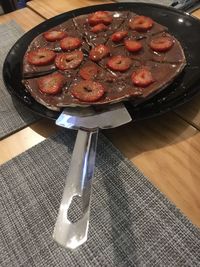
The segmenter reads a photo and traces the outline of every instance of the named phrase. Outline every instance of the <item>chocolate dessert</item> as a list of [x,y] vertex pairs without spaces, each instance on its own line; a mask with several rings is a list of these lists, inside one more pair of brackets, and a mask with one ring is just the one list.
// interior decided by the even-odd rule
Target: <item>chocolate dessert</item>
[[130,99],[139,103],[152,96],[162,90],[174,80],[181,72],[186,64],[184,52],[178,40],[168,32],[167,28],[159,24],[148,17],[125,11],[117,12],[98,11],[91,14],[78,16],[63,23],[41,34],[34,39],[28,48],[23,61],[23,74],[25,87],[38,102],[50,109],[57,110],[66,106],[83,106],[109,104]]

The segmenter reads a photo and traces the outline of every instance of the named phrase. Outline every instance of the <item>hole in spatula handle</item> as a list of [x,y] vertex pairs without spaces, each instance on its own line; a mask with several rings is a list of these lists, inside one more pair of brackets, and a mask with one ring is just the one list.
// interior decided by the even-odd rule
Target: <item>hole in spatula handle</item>
[[80,220],[83,216],[83,207],[82,198],[79,196],[74,196],[72,199],[69,209],[68,208],[67,218],[71,223],[75,223]]

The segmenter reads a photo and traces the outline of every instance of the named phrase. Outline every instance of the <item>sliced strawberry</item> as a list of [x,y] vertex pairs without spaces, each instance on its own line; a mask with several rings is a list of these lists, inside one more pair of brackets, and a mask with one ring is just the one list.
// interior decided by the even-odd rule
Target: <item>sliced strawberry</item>
[[112,57],[108,60],[107,65],[110,69],[116,71],[120,71],[122,72],[128,70],[130,68],[132,61],[129,57],[121,56],[122,55],[117,55]]
[[94,13],[92,13],[92,14],[88,16],[88,21],[91,26],[98,25],[96,24],[102,23],[106,25],[109,25],[112,21],[112,17],[110,13],[106,11],[98,11]]
[[94,61],[99,61],[103,58],[104,58],[110,54],[110,50],[109,47],[108,47],[104,45],[101,44],[97,46],[93,48],[92,48],[89,54],[89,58]]
[[78,67],[81,63],[84,57],[82,52],[80,51],[74,51],[70,53],[61,53],[56,56],[55,63],[56,67],[61,70],[65,70],[74,69]]
[[93,33],[98,33],[104,31],[106,31],[108,28],[105,24],[101,23],[99,24],[98,24],[92,27],[91,30]]
[[114,42],[119,42],[123,40],[128,34],[128,31],[119,31],[114,33],[113,33],[111,37],[111,40]]
[[144,68],[141,68],[137,70],[132,73],[131,78],[132,82],[137,86],[142,87],[146,87],[155,81],[150,70],[148,68],[142,67]]
[[66,81],[66,78],[62,75],[59,73],[55,73],[41,78],[38,81],[38,86],[40,91],[44,93],[54,95],[60,93],[62,91],[62,87],[63,87]]
[[98,69],[97,66],[93,65],[88,65],[86,66],[82,68],[81,68],[79,73],[82,78],[86,80],[93,80],[97,74],[98,73]]
[[131,18],[129,22],[129,26],[132,30],[141,31],[146,31],[152,28],[152,27],[154,23],[154,22],[150,17],[142,16],[138,16]]
[[157,52],[163,52],[167,51],[172,47],[174,42],[173,41],[172,37],[166,36],[163,36],[159,37],[152,39],[149,45],[150,45],[151,49]]
[[137,52],[141,50],[142,49],[142,45],[139,41],[133,40],[125,40],[124,43],[127,50],[131,52]]
[[43,35],[46,40],[50,42],[53,42],[58,41],[66,37],[67,35],[67,33],[63,31],[58,31],[54,30],[56,31],[49,31],[44,33]]
[[73,37],[66,37],[60,41],[60,48],[61,46],[62,50],[66,51],[69,50],[73,50],[80,47],[82,43],[82,42],[79,38]]
[[71,93],[74,97],[82,101],[87,102],[94,102],[96,101],[102,97],[105,91],[103,86],[99,83],[93,81],[87,80],[86,81],[82,81],[80,82],[72,88]]
[[53,62],[55,58],[56,54],[52,51],[46,48],[39,48],[39,49],[32,51],[28,52],[27,57],[27,59],[30,64],[38,66],[47,65]]

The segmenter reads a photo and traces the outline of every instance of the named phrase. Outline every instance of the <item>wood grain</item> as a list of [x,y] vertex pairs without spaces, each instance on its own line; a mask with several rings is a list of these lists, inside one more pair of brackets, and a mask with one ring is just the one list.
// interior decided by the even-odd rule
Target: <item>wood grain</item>
[[200,196],[199,192],[200,184],[200,166],[199,162],[200,148],[200,135],[199,131],[189,125],[172,113],[160,117],[135,124],[132,123],[128,125],[115,129],[104,132],[107,136],[116,147],[128,158],[149,178],[151,182],[185,213],[194,223],[200,226]]
[[25,31],[27,31],[31,29],[40,23],[44,21],[44,19],[28,8],[25,8],[9,13],[5,15],[0,16],[0,23],[5,23],[9,21],[9,20],[13,20],[17,22]]
[[34,0],[27,3],[27,6],[45,18],[47,18],[47,19],[62,13],[75,9],[82,7],[84,7],[94,5],[109,3],[109,1],[103,0],[77,0],[70,1],[64,0],[58,0],[54,1],[48,0]]
[[200,18],[200,9],[197,10],[192,13],[193,17],[194,16],[198,18]]
[[55,126],[55,122],[47,119],[42,119],[41,121],[37,122],[26,128],[0,141],[0,164],[1,164],[18,155],[35,145],[41,142],[56,132],[59,129]]

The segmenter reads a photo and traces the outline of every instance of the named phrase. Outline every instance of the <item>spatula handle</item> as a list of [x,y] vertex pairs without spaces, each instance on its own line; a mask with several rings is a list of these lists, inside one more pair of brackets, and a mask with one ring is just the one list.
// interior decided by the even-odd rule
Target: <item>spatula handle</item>
[[[63,195],[62,200],[60,206],[58,215],[53,234],[53,238],[57,243],[66,248],[74,249],[84,243],[87,239],[87,235],[89,223],[90,205],[90,200],[92,180],[94,171],[95,161],[96,149],[98,134],[98,128],[97,130],[91,131],[79,130],[77,136],[67,177]],[[68,219],[68,213],[72,200],[75,195],[81,197],[82,207],[82,215],[81,219],[73,223]]]

